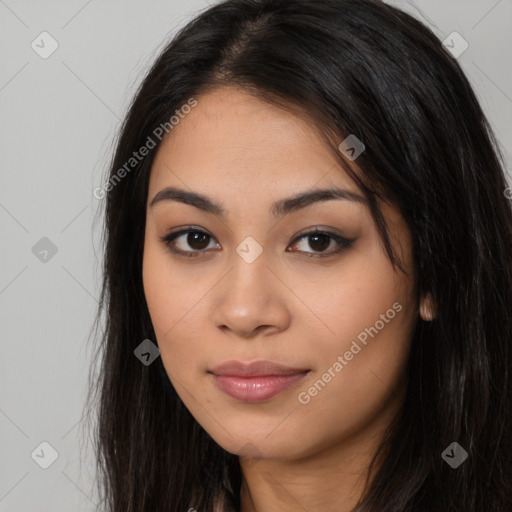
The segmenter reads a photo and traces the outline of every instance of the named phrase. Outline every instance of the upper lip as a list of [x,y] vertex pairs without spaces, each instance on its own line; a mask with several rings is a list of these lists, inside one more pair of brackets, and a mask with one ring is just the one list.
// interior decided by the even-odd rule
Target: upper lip
[[254,376],[288,375],[292,375],[302,373],[309,371],[308,369],[298,368],[294,368],[266,360],[247,363],[239,361],[232,360],[223,363],[208,371],[216,375],[237,376],[249,377]]

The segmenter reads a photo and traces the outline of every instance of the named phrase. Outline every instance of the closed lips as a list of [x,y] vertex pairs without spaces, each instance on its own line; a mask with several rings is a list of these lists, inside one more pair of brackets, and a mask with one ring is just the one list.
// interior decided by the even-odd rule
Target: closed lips
[[259,361],[251,363],[245,363],[238,361],[228,361],[217,366],[208,372],[218,376],[251,377],[282,376],[301,374],[309,371],[308,369],[300,368],[294,368],[269,361]]
[[253,403],[262,402],[278,396],[307,375],[309,370],[288,367],[267,361],[262,361],[245,364],[238,361],[230,361],[216,367],[209,372],[212,376],[217,387],[227,395],[239,402]]

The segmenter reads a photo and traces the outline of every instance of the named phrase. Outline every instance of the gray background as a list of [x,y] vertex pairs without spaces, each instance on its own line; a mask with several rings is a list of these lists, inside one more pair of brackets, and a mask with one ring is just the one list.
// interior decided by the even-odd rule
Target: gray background
[[[171,35],[208,4],[205,0],[103,1],[0,0],[0,68],[1,163],[0,222],[2,237],[0,276],[1,353],[0,364],[0,511],[5,512],[45,512],[92,511],[96,502],[92,454],[81,435],[83,407],[91,355],[87,339],[98,302],[101,264],[100,223],[93,222],[101,203],[91,193],[103,182],[117,128],[146,69]],[[388,1],[429,24],[442,41],[456,30],[470,45],[458,59],[472,83],[510,164],[512,153],[512,85],[511,74],[512,38],[512,0],[413,0],[409,2]],[[31,47],[32,41],[47,52],[51,41],[38,36],[44,31],[48,31],[60,46],[45,60]],[[57,459],[45,470],[39,464],[50,461],[52,451],[40,443],[47,442],[59,453]],[[56,254],[40,252],[47,248],[46,236],[57,250]]]

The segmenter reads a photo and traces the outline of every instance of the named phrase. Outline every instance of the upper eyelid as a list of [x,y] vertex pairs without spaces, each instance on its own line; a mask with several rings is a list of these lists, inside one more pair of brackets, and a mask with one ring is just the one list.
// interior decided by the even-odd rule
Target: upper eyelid
[[[290,243],[293,244],[303,238],[316,234],[325,234],[339,245],[343,245],[345,243],[351,244],[356,240],[344,236],[340,234],[333,232],[331,228],[314,227],[312,228],[306,228],[303,232],[302,230],[296,235],[294,237]],[[184,227],[159,238],[163,243],[170,246],[177,239],[191,232],[195,232],[203,234],[220,244],[216,238],[207,231],[202,228],[188,227]],[[208,252],[204,249],[198,250],[188,250],[176,249],[176,252],[186,254]],[[172,240],[167,240],[171,236]],[[316,253],[319,255],[324,253]]]
[[[322,234],[326,234],[330,236],[336,236],[342,238],[349,239],[346,237],[333,231],[332,228],[312,227],[314,228],[307,228],[298,232],[294,237],[292,241],[293,242],[300,238],[317,233]],[[210,233],[202,228],[188,227],[183,227],[185,228],[178,229],[161,237],[164,239],[171,236],[174,236],[173,240],[181,236],[190,232],[198,232],[206,235],[218,241],[215,236]]]

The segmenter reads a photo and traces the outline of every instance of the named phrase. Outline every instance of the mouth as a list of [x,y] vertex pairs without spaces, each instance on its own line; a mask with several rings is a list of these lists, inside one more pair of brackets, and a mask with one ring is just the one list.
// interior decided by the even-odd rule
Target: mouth
[[274,397],[283,392],[302,379],[309,373],[311,369],[295,368],[282,365],[269,361],[258,361],[249,364],[237,361],[228,361],[209,371],[217,387],[226,394],[239,401],[253,403],[264,401]]

